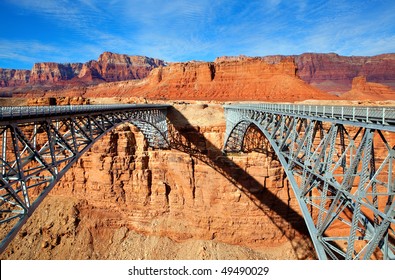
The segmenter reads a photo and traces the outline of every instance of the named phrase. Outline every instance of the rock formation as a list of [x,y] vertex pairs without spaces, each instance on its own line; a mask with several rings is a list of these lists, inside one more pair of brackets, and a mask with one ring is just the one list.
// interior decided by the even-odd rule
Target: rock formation
[[[374,56],[343,56],[333,53],[305,53],[300,55],[287,56],[277,55],[252,58],[245,56],[226,56],[217,58],[214,62],[201,62],[177,63],[171,64],[174,71],[190,71],[194,72],[193,68],[198,68],[196,74],[200,76],[198,81],[192,77],[186,77],[189,73],[185,73],[181,84],[177,86],[180,91],[184,88],[192,92],[201,87],[198,83],[215,78],[215,72],[236,69],[233,65],[238,65],[237,72],[228,73],[236,77],[240,75],[239,79],[232,78],[232,80],[240,80],[246,77],[248,81],[256,78],[257,70],[261,70],[257,64],[253,67],[251,61],[258,61],[262,64],[275,65],[287,61],[293,61],[297,68],[293,69],[283,64],[289,71],[283,74],[294,76],[294,72],[303,81],[323,91],[339,95],[350,90],[353,77],[364,76],[370,82],[380,83],[395,89],[395,54],[385,54]],[[51,63],[36,63],[31,71],[27,70],[20,70],[0,69],[0,88],[7,86],[7,90],[0,90],[0,93],[9,92],[28,92],[34,85],[36,91],[37,85],[49,87],[58,85],[81,86],[110,82],[140,79],[146,78],[152,69],[162,66],[162,70],[155,73],[157,79],[162,79],[161,74],[167,75],[173,71],[165,70],[165,61],[141,56],[133,56],[103,52],[97,61],[93,60],[85,63],[71,63],[67,64]],[[204,90],[214,90],[214,94],[219,97],[224,93],[215,91],[214,82],[210,87]],[[185,85],[191,78],[194,83],[193,87],[189,88]],[[251,65],[250,69],[243,73],[244,65]],[[166,90],[171,85],[165,86],[161,85],[161,90]],[[269,72],[275,69],[265,66]],[[24,89],[15,87],[29,87]],[[288,83],[286,78],[283,83]],[[245,92],[251,89],[247,87]],[[239,88],[244,87],[238,84]],[[256,90],[254,86],[251,90]],[[174,84],[174,80],[170,82]]]
[[[369,82],[374,82],[383,84],[391,87],[395,90],[395,54],[385,54],[374,56],[343,56],[333,53],[306,53],[299,55],[286,56],[278,55],[261,57],[260,59],[272,64],[278,63],[285,58],[293,58],[297,67],[297,74],[302,80],[315,87],[323,91],[339,94],[343,93],[351,89],[351,84],[354,77],[361,76],[365,76]],[[242,61],[249,58],[245,56],[231,57],[223,57],[217,58],[216,62],[233,61]]]
[[69,64],[71,63],[64,64],[48,62],[43,63],[35,63],[31,72],[30,73],[30,77],[27,83],[32,85],[43,84],[55,84],[61,81],[68,81],[72,79],[80,73],[82,67],[82,63],[75,63]]
[[295,57],[295,61],[297,65],[298,69],[297,73],[300,78],[310,84],[326,92],[341,93],[345,92],[351,89],[352,80],[358,76],[362,76],[366,77],[367,81],[379,83],[390,86],[395,90],[395,54],[386,54],[368,57],[364,56],[341,56],[333,53],[327,54],[306,53]]
[[102,82],[111,82],[115,81],[139,79],[146,77],[153,68],[164,65],[164,61],[143,56],[132,56],[105,52],[99,56],[97,61],[92,60],[86,63],[61,63],[49,62],[35,63],[31,71],[27,70],[20,70],[4,69],[0,68],[0,87],[12,87],[46,85],[47,87],[54,86],[59,86],[70,85],[74,86],[90,84],[96,84]]
[[6,69],[0,68],[0,88],[3,87],[11,87],[24,86],[29,82],[30,76],[31,71],[27,70],[22,70]]
[[201,63],[178,63],[165,67],[161,67],[153,70],[147,80],[147,84],[135,89],[150,98],[154,93],[156,98],[173,99],[223,100],[245,100],[268,101],[282,101],[301,100],[313,98],[320,99],[331,99],[330,96],[322,92],[311,87],[301,80],[296,75],[296,65],[292,59],[284,59],[277,63],[273,64],[267,63],[264,59],[256,58],[250,58],[246,59],[225,61],[217,61],[213,63],[199,62]]
[[342,95],[342,99],[355,100],[395,100],[395,90],[391,89],[391,87],[382,84],[370,82],[366,82],[366,77],[360,76],[353,79],[352,84],[352,89]]
[[[142,136],[133,126],[123,125],[105,136],[88,151],[62,179],[3,254],[1,259],[197,259],[220,258],[215,248],[231,252],[221,258],[259,258],[299,259],[314,258],[314,252],[297,204],[278,159],[259,133],[255,132],[254,138],[263,148],[258,154],[252,145],[245,143],[251,153],[225,156],[221,152],[225,127],[223,108],[215,102],[184,102],[175,102],[168,116],[172,124],[169,130],[172,141],[171,150],[149,150]],[[37,64],[28,72],[0,69],[1,85],[26,86],[31,82],[37,85],[59,84],[59,88],[35,88],[20,92],[19,96],[42,97],[27,101],[28,105],[71,104],[90,104],[97,97],[118,97],[114,102],[144,102],[150,99],[180,100],[253,101],[295,101],[332,99],[336,97],[311,86],[300,78],[320,86],[336,86],[339,91],[344,90],[348,80],[362,71],[341,64],[342,57],[329,54],[331,65],[318,55],[306,54],[299,60],[294,57],[274,56],[261,58],[237,57],[222,57],[213,62],[196,62],[172,63],[165,67],[162,61],[105,53],[97,60],[82,64]],[[353,88],[345,97],[355,93],[391,98],[391,88],[370,82],[369,78],[355,78],[352,84]],[[387,61],[386,67],[392,73],[392,55],[376,59]],[[361,66],[359,62],[350,58],[350,62],[365,69],[379,69],[374,66]],[[10,98],[11,104],[21,105],[19,98]],[[375,70],[379,78],[382,70]],[[129,77],[135,80],[120,81]],[[391,73],[385,79],[391,81]]]
[[209,62],[198,62],[172,63],[167,66],[161,66],[152,70],[146,79],[101,84],[94,86],[69,88],[50,91],[33,92],[16,94],[16,96],[44,96],[48,97],[59,96],[108,97],[142,97],[148,99],[179,100],[201,100],[234,101],[242,100],[257,101],[284,101],[291,102],[309,99],[324,100],[337,98],[312,87],[300,79],[296,74],[297,68],[292,58],[284,58],[276,63],[270,60],[259,58],[242,58],[244,59]]
[[162,60],[140,56],[133,56],[116,54],[109,52],[103,52],[97,61],[101,68],[101,76],[108,82],[121,81],[126,80],[141,79],[147,77],[150,71],[154,68],[165,65]]

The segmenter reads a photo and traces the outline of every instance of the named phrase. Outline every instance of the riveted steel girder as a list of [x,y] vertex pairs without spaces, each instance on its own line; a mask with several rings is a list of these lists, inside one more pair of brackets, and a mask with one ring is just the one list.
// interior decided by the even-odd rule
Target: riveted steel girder
[[168,148],[167,129],[167,105],[122,105],[45,106],[29,107],[0,107],[0,141],[1,145],[0,166],[0,223],[7,233],[2,239],[0,246],[0,252],[3,252],[6,247],[22,226],[37,208],[44,198],[71,166],[99,139],[109,131],[122,123],[128,122],[133,124],[142,132],[150,147],[157,148]]
[[225,105],[225,111],[227,123],[224,147],[224,152],[243,152],[244,139],[251,125],[258,127],[269,141],[282,165],[294,192],[316,250],[317,256],[321,259],[395,259],[395,181],[394,177],[395,148],[391,141],[395,141],[395,109],[386,107],[305,106],[288,104]]

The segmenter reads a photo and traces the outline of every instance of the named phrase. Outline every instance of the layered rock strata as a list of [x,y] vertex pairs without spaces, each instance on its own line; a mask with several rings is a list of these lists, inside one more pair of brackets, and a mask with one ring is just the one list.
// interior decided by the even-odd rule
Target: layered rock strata
[[[333,53],[305,53],[298,55],[286,56],[278,55],[262,57],[264,61],[273,64],[277,63],[286,58],[290,58],[295,61],[297,68],[296,74],[305,82],[325,92],[340,94],[349,91],[352,85],[352,81],[355,77],[362,76],[366,77],[367,81],[371,82],[380,83],[395,89],[395,54],[383,54],[375,56],[343,56]],[[247,56],[241,56],[237,57],[223,57],[217,58],[216,62],[235,61],[241,61],[249,59]]]
[[300,78],[312,85],[328,92],[340,93],[345,92],[351,89],[353,78],[360,76],[364,76],[370,82],[380,83],[391,87],[395,90],[395,54],[386,54],[368,57],[364,56],[342,56],[335,54],[320,54],[306,53],[295,58],[298,68],[298,74]]
[[201,100],[234,101],[242,100],[257,101],[285,101],[289,102],[302,101],[308,99],[325,100],[337,98],[335,96],[328,94],[310,86],[300,79],[296,74],[297,67],[292,58],[285,58],[277,63],[272,63],[260,58],[246,58],[242,60],[236,60],[212,62],[200,62],[172,63],[165,67],[161,66],[153,69],[147,78],[139,80],[100,84],[96,86],[67,88],[66,89],[41,92],[30,91],[29,93],[21,93],[16,96],[44,96],[48,97],[61,96],[104,97],[139,97],[147,99],[180,100]]
[[[205,91],[213,91],[216,98],[228,94],[224,87],[230,88],[234,91],[238,91],[238,95],[256,96],[260,95],[263,87],[272,96],[273,87],[280,88],[294,86],[289,80],[289,76],[296,76],[306,83],[322,91],[338,95],[351,90],[352,81],[355,77],[364,76],[368,82],[380,83],[395,89],[395,54],[385,54],[374,56],[343,56],[333,53],[305,53],[300,55],[286,56],[279,55],[262,57],[232,56],[219,57],[213,62],[200,63],[195,61],[187,63],[175,63],[167,70],[162,70],[153,74],[157,82],[162,81],[162,73],[166,76],[173,72],[176,76],[184,75],[180,81],[173,79],[167,80],[168,85],[162,84],[159,89],[163,94],[166,89],[185,91],[183,95],[190,94],[190,100],[196,94],[201,87]],[[86,63],[63,64],[55,63],[36,63],[32,71],[22,70],[0,69],[0,94],[5,95],[12,93],[24,93],[28,92],[36,96],[43,95],[48,88],[59,89],[60,86],[77,87],[85,87],[81,89],[74,89],[70,92],[65,92],[61,94],[82,94],[87,85],[129,80],[142,79],[148,76],[151,70],[158,67],[167,65],[164,61],[147,57],[123,55],[106,52],[100,55],[97,61],[93,60]],[[265,74],[274,70],[267,66],[262,69],[253,65],[252,61],[274,65],[282,65],[289,70],[282,72],[287,76],[279,81],[273,81],[278,78],[262,80],[260,85],[256,80],[255,85],[247,86],[242,83],[244,79],[249,82],[260,78],[256,71],[263,70]],[[216,74],[223,70],[230,71],[222,82]],[[125,87],[125,83],[118,86],[110,85],[111,91],[118,87]],[[129,93],[135,89],[130,89],[130,83],[126,83]],[[295,68],[288,68],[291,60],[294,64]],[[288,66],[281,62],[283,61],[288,61]],[[217,82],[207,84],[207,80]],[[295,91],[302,88],[298,84]],[[152,79],[143,83],[152,83]],[[178,92],[173,95],[182,95]],[[186,72],[176,73],[181,70]],[[40,90],[40,86],[46,88]],[[205,96],[211,97],[205,92]],[[249,66],[244,70],[245,65]],[[146,89],[150,91],[154,89]]]
[[74,86],[126,80],[141,79],[147,76],[153,68],[164,65],[164,61],[143,56],[131,56],[123,54],[117,54],[109,52],[105,52],[99,56],[97,61],[93,60],[86,63],[63,63],[47,62],[35,63],[31,71],[27,70],[0,69],[0,87],[24,87],[44,85],[48,87],[55,86],[63,86],[65,85]]
[[[166,65],[164,61],[142,56],[133,56],[103,52],[97,61],[93,60],[85,63],[36,63],[31,71],[27,70],[0,69],[0,88],[6,87],[7,91],[1,90],[0,94],[4,95],[8,92],[26,92],[43,85],[47,88],[63,86],[83,86],[102,83],[146,78],[150,71],[157,67]],[[384,54],[373,56],[343,56],[333,53],[304,53],[304,54],[288,56],[278,55],[252,58],[245,56],[225,56],[217,58],[213,63],[207,63],[209,70],[208,77],[213,78],[215,65],[230,62],[235,62],[241,65],[252,59],[257,59],[269,64],[277,64],[284,60],[293,60],[296,66],[289,74],[295,73],[301,79],[307,83],[323,91],[338,95],[351,90],[352,80],[358,76],[365,76],[368,82],[380,83],[395,89],[395,54]],[[240,74],[238,81],[245,77],[243,70],[233,74]],[[177,86],[181,89],[186,86],[182,83]],[[198,63],[190,61],[189,66]],[[198,79],[205,79],[204,75]],[[251,96],[254,92],[248,92]]]
[[388,86],[378,83],[367,82],[366,77],[360,76],[353,79],[352,85],[352,89],[342,95],[342,99],[355,100],[395,100],[395,90]]

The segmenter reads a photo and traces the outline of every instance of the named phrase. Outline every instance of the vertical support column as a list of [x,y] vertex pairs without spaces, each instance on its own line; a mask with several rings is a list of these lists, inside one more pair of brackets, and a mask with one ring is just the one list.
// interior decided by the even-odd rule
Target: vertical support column
[[5,175],[6,171],[7,153],[7,133],[8,127],[4,129],[2,137],[2,169],[1,171],[3,176]]
[[51,131],[51,128],[48,122],[45,122],[45,127],[48,139],[48,142],[50,153],[52,163],[51,165],[53,169],[55,174],[58,174],[57,162],[56,159],[55,148],[54,138]]
[[[329,182],[328,182],[332,176],[332,174],[329,174],[335,150],[337,132],[338,126],[333,124],[330,130],[329,135],[327,135],[327,139],[326,143],[323,148],[324,153],[322,156],[323,162],[323,170],[320,171],[326,178],[321,194],[320,201],[319,212],[317,224],[316,228],[320,231],[322,227],[323,223],[323,217],[326,212],[325,205],[327,202]],[[325,157],[325,150],[329,144],[329,152]],[[326,214],[329,215],[329,213]]]
[[354,253],[355,243],[357,236],[358,224],[361,219],[361,201],[366,194],[364,193],[363,189],[369,178],[370,174],[368,169],[371,157],[371,153],[373,137],[373,133],[371,129],[366,129],[361,145],[362,148],[358,151],[363,154],[362,163],[362,167],[360,173],[360,180],[358,185],[358,189],[357,200],[355,203],[350,233],[348,240],[348,245],[346,255],[346,259],[352,259]]
[[26,210],[30,207],[30,200],[28,194],[25,175],[24,174],[23,167],[21,159],[21,153],[18,145],[18,141],[16,133],[16,128],[13,126],[11,126],[11,137],[15,155],[15,159],[17,167],[18,174],[15,174],[19,177],[18,179],[22,192],[24,198],[24,202],[26,207],[25,211]]

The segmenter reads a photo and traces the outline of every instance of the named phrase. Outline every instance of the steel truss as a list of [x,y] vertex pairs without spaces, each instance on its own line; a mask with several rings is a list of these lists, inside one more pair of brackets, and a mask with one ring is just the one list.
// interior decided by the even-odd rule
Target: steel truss
[[389,143],[395,140],[394,108],[361,108],[326,106],[307,106],[302,109],[297,105],[281,104],[266,104],[262,105],[225,105],[225,114],[227,119],[224,152],[242,152],[249,127],[257,126],[270,143],[283,167],[298,202],[316,250],[317,256],[321,259],[395,259],[395,204],[394,200],[395,192],[395,147]]
[[44,198],[71,166],[100,138],[119,124],[127,122],[132,123],[144,134],[149,146],[156,148],[168,148],[166,116],[168,105],[86,105],[84,106],[53,106],[31,107],[2,107],[0,111],[0,141],[1,145],[0,160],[0,222],[3,231],[7,232],[0,245],[0,251],[3,252],[6,247],[22,226],[37,208]]

